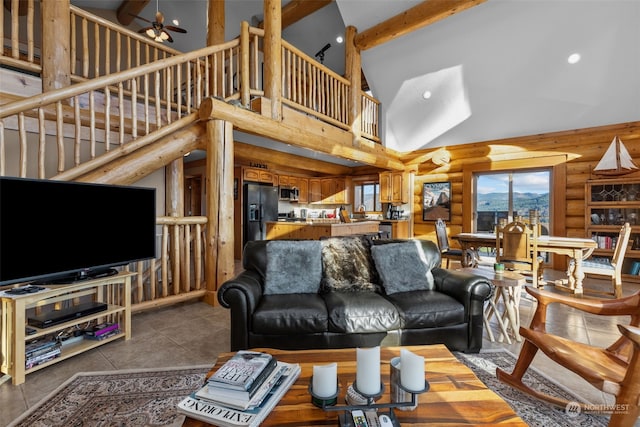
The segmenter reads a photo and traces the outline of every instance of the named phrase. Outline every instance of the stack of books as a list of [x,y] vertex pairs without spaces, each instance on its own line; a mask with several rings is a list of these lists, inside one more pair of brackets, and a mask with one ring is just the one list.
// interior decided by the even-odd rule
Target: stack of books
[[197,390],[178,404],[178,412],[217,426],[228,427],[253,427],[259,425],[300,375],[300,365],[277,361],[271,354],[241,350],[218,369],[206,382],[204,386]]

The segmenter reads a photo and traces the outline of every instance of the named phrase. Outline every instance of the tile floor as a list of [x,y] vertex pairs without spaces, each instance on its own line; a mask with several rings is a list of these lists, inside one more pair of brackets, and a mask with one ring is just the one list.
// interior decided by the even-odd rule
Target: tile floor
[[[213,364],[220,352],[229,351],[229,311],[218,306],[213,307],[201,302],[192,302],[132,315],[132,339],[128,341],[118,340],[28,375],[25,383],[15,386],[5,380],[0,386],[0,426],[4,426],[48,394],[76,372],[190,365]],[[554,310],[550,317],[550,331],[564,336],[569,332],[587,342],[596,345],[607,345],[618,333],[615,319],[601,320],[574,311]],[[594,403],[611,402],[610,396],[604,396],[581,379],[549,362],[544,355],[538,355],[533,364],[545,373]],[[535,305],[524,292],[520,308],[521,324],[528,325]],[[486,334],[482,349],[506,348],[517,355],[521,343],[507,344],[487,341]],[[624,295],[640,290],[640,284],[625,284]],[[609,282],[587,279],[591,286],[605,288]],[[562,273],[548,270],[544,273],[547,280]],[[497,334],[497,324],[492,323]]]

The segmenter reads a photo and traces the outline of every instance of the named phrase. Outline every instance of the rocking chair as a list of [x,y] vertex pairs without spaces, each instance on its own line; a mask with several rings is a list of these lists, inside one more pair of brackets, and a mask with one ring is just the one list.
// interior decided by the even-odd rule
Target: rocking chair
[[[498,368],[496,374],[499,380],[523,392],[555,405],[565,407],[569,402],[534,389],[523,383],[523,377],[538,350],[542,350],[553,361],[578,375],[603,392],[616,396],[616,405],[608,426],[633,426],[640,414],[639,402],[640,394],[640,307],[640,291],[626,297],[613,300],[579,299],[529,287],[525,287],[526,291],[537,299],[538,303],[529,328],[521,327],[520,332],[524,342],[517,361],[511,375]],[[617,325],[623,335],[607,348],[599,348],[547,333],[545,327],[547,307],[552,303],[558,303],[592,314],[608,316],[631,316],[630,325]]]

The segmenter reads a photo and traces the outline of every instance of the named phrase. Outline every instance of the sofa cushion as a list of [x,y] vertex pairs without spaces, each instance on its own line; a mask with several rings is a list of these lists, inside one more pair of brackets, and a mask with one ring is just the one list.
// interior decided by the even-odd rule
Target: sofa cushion
[[331,292],[322,295],[328,311],[328,328],[329,332],[350,333],[366,333],[381,332],[400,328],[400,319],[396,307],[381,295],[373,292]]
[[386,296],[395,305],[401,319],[402,328],[407,329],[411,329],[434,328],[455,325],[464,323],[465,319],[465,310],[464,305],[457,300],[443,293],[432,290],[426,290],[422,291],[401,292]]
[[385,292],[389,295],[399,292],[403,292],[417,290],[429,290],[434,288],[434,282],[430,267],[420,244],[418,241],[407,241],[399,243],[392,243],[371,247],[371,251],[377,271],[381,278]]
[[322,275],[321,252],[321,246],[319,241],[293,241],[275,240],[267,243],[266,247],[267,255],[267,263],[264,288],[264,295],[299,293],[318,293]]
[[321,240],[322,250],[322,263],[323,271],[321,285],[321,292],[338,291],[354,292],[359,291],[380,291],[379,280],[371,255],[370,240],[362,236],[348,236],[344,237],[333,237]]
[[264,295],[252,316],[252,329],[254,333],[271,335],[323,333],[327,331],[327,312],[325,303],[319,295],[301,294],[285,294],[281,295]]

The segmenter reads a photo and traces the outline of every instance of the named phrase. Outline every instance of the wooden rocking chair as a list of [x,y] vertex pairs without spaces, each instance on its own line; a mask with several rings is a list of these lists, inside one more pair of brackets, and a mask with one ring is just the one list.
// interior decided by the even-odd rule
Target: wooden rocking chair
[[[627,297],[616,299],[579,299],[542,290],[526,287],[526,291],[537,299],[538,303],[529,328],[521,327],[520,332],[524,342],[517,361],[511,375],[498,368],[496,374],[499,380],[521,391],[552,404],[565,407],[569,402],[534,389],[523,383],[522,379],[538,350],[542,350],[553,361],[575,373],[598,389],[616,397],[616,406],[610,418],[609,426],[633,426],[640,414],[639,402],[640,396],[640,311],[640,291]],[[623,335],[607,348],[599,348],[547,333],[545,327],[547,307],[552,303],[559,303],[589,313],[606,316],[631,316],[630,325],[617,325]]]

